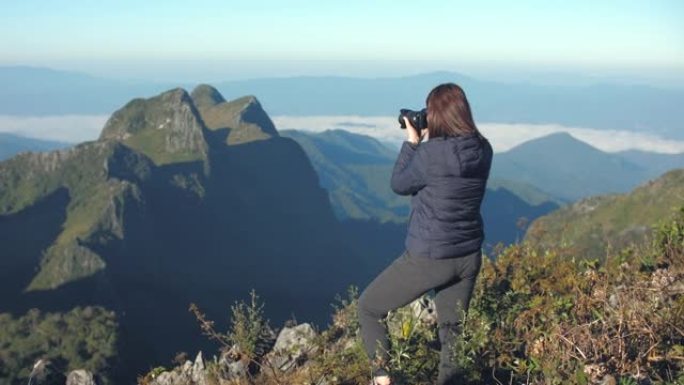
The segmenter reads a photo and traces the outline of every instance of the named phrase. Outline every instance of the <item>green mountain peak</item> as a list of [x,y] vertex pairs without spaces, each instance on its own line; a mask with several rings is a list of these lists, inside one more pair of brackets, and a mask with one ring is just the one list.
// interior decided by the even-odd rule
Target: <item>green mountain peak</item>
[[149,99],[134,99],[112,115],[105,125],[100,136],[99,140],[111,140],[120,141],[132,148],[137,150],[151,158],[157,165],[206,159],[207,147],[203,133],[204,125],[190,95],[184,90],[180,88],[176,88]]
[[191,97],[197,107],[200,108],[211,107],[227,101],[224,98],[217,89],[210,85],[206,84],[200,84],[194,88],[191,94]]
[[215,88],[205,85],[200,85],[192,93],[193,100],[198,109],[207,128],[211,131],[211,143],[234,145],[246,143],[254,141],[267,139],[280,136],[273,123],[255,96],[246,96],[230,101],[226,101]]
[[[40,265],[22,284],[22,290],[43,290],[52,289],[108,269],[107,249],[130,241],[129,236],[137,231],[128,228],[140,216],[144,217],[148,206],[168,202],[195,208],[212,206],[203,200],[208,189],[223,188],[214,181],[228,169],[236,170],[235,156],[239,156],[251,169],[258,166],[270,171],[273,167],[261,151],[277,152],[288,159],[283,166],[304,170],[310,167],[299,147],[292,147],[286,139],[247,148],[232,157],[224,157],[232,150],[227,146],[280,137],[274,125],[255,97],[248,96],[227,102],[215,88],[201,84],[190,94],[179,87],[150,98],[134,99],[113,113],[106,123],[98,140],[82,143],[70,148],[42,153],[21,153],[0,163],[0,215],[18,221],[33,210],[55,212],[53,235],[40,251]],[[218,155],[210,161],[209,150]],[[312,169],[310,174],[303,173],[303,178],[314,175]],[[255,167],[256,160],[265,162]]]

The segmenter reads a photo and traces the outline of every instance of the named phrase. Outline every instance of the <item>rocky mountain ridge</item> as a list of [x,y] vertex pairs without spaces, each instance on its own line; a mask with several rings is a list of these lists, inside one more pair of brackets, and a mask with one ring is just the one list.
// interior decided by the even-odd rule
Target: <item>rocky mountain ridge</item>
[[[328,315],[317,309],[326,309],[336,293],[343,292],[350,283],[363,281],[374,272],[362,269],[379,263],[359,255],[360,240],[346,239],[306,154],[296,142],[279,134],[256,98],[250,96],[227,102],[210,86],[199,86],[192,94],[177,88],[148,99],[134,99],[112,115],[98,140],[47,153],[23,153],[0,163],[0,289],[4,296],[0,310],[20,314],[33,307],[48,311],[64,311],[80,305],[99,305],[114,310],[120,318],[122,340],[134,350],[122,353],[128,361],[123,363],[125,377],[154,361],[197,342],[196,325],[187,312],[188,303],[197,301],[216,314],[251,288],[258,290],[271,305],[272,317],[280,320],[293,314],[322,322]],[[161,337],[166,329],[173,329],[177,336],[172,341]],[[336,274],[321,281],[332,269]]]

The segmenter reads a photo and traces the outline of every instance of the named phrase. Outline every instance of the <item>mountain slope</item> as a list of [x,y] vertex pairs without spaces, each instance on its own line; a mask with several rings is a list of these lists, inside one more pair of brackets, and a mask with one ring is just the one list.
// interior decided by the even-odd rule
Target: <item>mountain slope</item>
[[343,130],[330,130],[316,134],[293,130],[282,130],[282,135],[296,140],[306,152],[318,174],[321,186],[328,190],[332,205],[338,218],[377,219],[381,221],[403,222],[408,214],[408,200],[395,194],[390,187],[389,180],[396,155],[392,150],[371,137],[349,133]]
[[647,152],[634,150],[615,153],[617,155],[631,163],[636,164],[646,170],[654,176],[662,174],[673,169],[684,167],[684,153],[676,154],[667,154]]
[[[331,203],[338,218],[389,221],[396,223],[405,223],[410,209],[410,203],[407,197],[398,196],[390,189],[390,179],[394,163],[397,155],[396,150],[390,149],[371,137],[350,133],[343,130],[330,130],[320,133],[310,133],[292,130],[285,130],[281,133],[296,140],[308,154],[319,176],[321,186],[329,191]],[[533,187],[521,182],[494,179],[489,181],[489,187],[484,199],[482,210],[486,232],[486,243],[491,246],[501,242],[508,244],[520,239],[524,223],[558,208],[558,203],[552,198]]]
[[562,208],[534,221],[527,232],[525,239],[531,243],[543,246],[562,243],[577,250],[577,255],[595,258],[604,256],[608,246],[617,249],[634,242],[640,242],[650,233],[651,227],[659,221],[669,217],[684,204],[684,168],[669,172],[656,179],[643,184],[628,194],[599,196],[587,198]]
[[53,288],[70,281],[94,274],[105,266],[105,262],[98,254],[93,252],[91,243],[98,243],[104,232],[108,237],[123,238],[120,209],[123,200],[136,203],[140,192],[135,182],[148,176],[150,168],[149,160],[117,142],[88,142],[68,149],[45,153],[24,153],[0,164],[0,211],[3,215],[4,223],[12,222],[7,214],[17,214],[61,189],[68,189],[69,203],[66,208],[67,214],[60,233],[50,247],[44,251],[39,271],[28,285],[27,289],[40,289]]
[[564,133],[559,133],[526,142],[506,152],[497,154],[494,160],[492,175],[496,178],[511,179],[528,183],[553,196],[565,201],[572,201],[593,195],[628,191],[643,181],[658,175],[663,172],[653,172],[659,168],[655,166],[645,167],[618,154],[605,153]]

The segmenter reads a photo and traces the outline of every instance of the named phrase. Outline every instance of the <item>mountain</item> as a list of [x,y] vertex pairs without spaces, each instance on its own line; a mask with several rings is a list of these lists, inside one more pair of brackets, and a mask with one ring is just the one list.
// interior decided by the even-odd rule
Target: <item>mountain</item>
[[320,185],[328,190],[332,206],[338,218],[377,219],[381,221],[404,222],[409,212],[409,202],[407,198],[399,196],[391,190],[389,181],[396,156],[396,150],[390,148],[371,137],[352,133],[342,130],[328,130],[321,133],[311,133],[293,130],[284,130],[280,133],[297,141],[308,155],[319,176]]
[[673,213],[684,205],[684,169],[678,169],[669,172],[656,179],[646,182],[629,193],[598,196],[584,199],[553,212],[534,221],[528,229],[525,240],[534,244],[546,247],[552,244],[563,244],[575,250],[578,257],[599,258],[605,256],[607,247],[616,250],[631,244],[641,242],[651,233],[651,227],[660,221],[670,217]]
[[642,153],[644,152],[605,153],[565,133],[557,133],[526,142],[508,151],[495,156],[492,171],[493,177],[524,182],[533,186],[562,201],[570,202],[592,195],[627,192],[642,182],[655,177],[672,168],[684,166],[684,154],[674,155]]
[[[330,302],[351,284],[363,285],[386,263],[387,255],[367,246],[369,236],[354,235],[363,225],[339,224],[305,152],[294,140],[280,136],[256,97],[246,97],[226,102],[214,88],[201,85],[190,94],[182,89],[172,89],[149,99],[134,99],[112,114],[97,140],[46,153],[22,153],[0,163],[0,290],[3,294],[0,311],[19,315],[34,307],[42,311],[67,312],[77,306],[101,306],[116,312],[121,331],[121,382],[128,382],[149,365],[160,364],[177,352],[203,345],[198,324],[188,311],[188,303],[195,302],[213,318],[223,320],[229,305],[254,288],[269,305],[269,317],[278,323],[294,315],[320,323],[327,322]],[[379,224],[373,237],[395,239],[396,229],[386,233]],[[383,248],[394,253],[402,244],[395,240]]]
[[30,151],[46,151],[69,147],[71,144],[53,141],[48,141],[24,137],[8,133],[4,133],[0,132],[0,161],[11,157],[21,152]]
[[[319,77],[265,78],[215,83],[227,98],[236,98],[248,94],[257,94],[274,115],[368,115],[395,116],[400,108],[416,108],[424,104],[426,95],[432,87],[443,82],[458,82],[467,92],[477,121],[517,123],[553,123],[574,126],[647,132],[671,138],[684,139],[684,133],[678,128],[682,118],[679,107],[684,101],[684,89],[663,89],[639,85],[599,84],[567,86],[556,86],[484,81],[453,72],[436,72],[411,76],[379,78]],[[84,74],[31,67],[0,67],[0,81],[3,85],[0,95],[0,114],[22,115],[97,114],[106,113],[133,97],[153,95],[164,89],[190,84],[164,84],[139,81],[117,81],[89,76]]]
[[653,175],[660,175],[672,169],[684,167],[684,153],[676,154],[667,154],[647,152],[634,150],[618,152],[617,155],[629,162],[639,165],[642,168]]
[[[331,203],[338,218],[343,219],[379,220],[382,222],[405,223],[410,209],[410,202],[408,198],[399,196],[390,189],[390,179],[397,153],[397,149],[391,149],[373,138],[340,130],[330,130],[319,133],[314,133],[292,130],[282,130],[282,135],[292,138],[298,142],[306,152],[318,174],[321,186],[328,189]],[[488,182],[489,188],[485,196],[482,209],[486,232],[486,245],[493,246],[500,242],[509,244],[520,239],[526,223],[559,207],[559,202],[533,187],[521,182],[493,179]]]
[[3,89],[0,93],[0,114],[11,115],[25,115],[34,116],[80,114],[86,115],[93,114],[108,114],[127,101],[135,97],[144,96],[151,96],[160,92],[179,85],[173,84],[162,84],[140,81],[126,81],[97,77],[79,72],[58,70],[47,68],[23,66],[1,66],[0,71],[0,84],[3,84]]

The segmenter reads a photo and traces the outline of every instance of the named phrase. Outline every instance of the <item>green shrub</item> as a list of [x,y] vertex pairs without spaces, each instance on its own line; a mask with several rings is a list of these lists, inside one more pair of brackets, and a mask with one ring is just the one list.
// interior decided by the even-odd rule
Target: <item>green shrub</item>
[[214,321],[206,319],[206,317],[195,304],[191,304],[189,310],[194,313],[199,322],[204,334],[220,343],[226,350],[231,349],[236,353],[248,360],[253,360],[265,353],[258,350],[261,340],[271,331],[268,322],[264,317],[263,304],[259,301],[259,297],[253,289],[250,293],[250,302],[246,303],[241,301],[236,301],[231,307],[231,328],[225,333],[218,332],[214,328]]
[[496,381],[532,384],[568,384],[597,382],[606,375],[611,375],[621,383],[645,379],[658,383],[670,383],[682,377],[684,355],[676,352],[684,343],[684,335],[681,328],[684,323],[684,213],[681,209],[676,217],[657,226],[650,245],[635,245],[609,255],[603,264],[577,255],[577,260],[553,249],[540,253],[524,244],[509,247],[500,254],[495,262],[485,262],[479,278],[461,339],[454,352],[456,358],[470,374],[471,378],[479,378],[486,383]]

